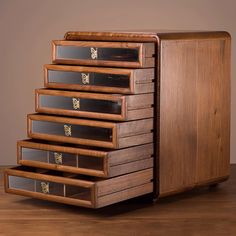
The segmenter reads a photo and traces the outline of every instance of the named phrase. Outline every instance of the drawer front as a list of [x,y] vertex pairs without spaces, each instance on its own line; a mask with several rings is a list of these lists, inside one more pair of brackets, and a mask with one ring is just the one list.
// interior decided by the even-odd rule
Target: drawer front
[[57,65],[44,65],[44,73],[45,87],[52,88],[56,88],[73,90],[90,91],[104,92],[109,93],[132,94],[149,93],[154,92],[154,69],[151,68],[147,69],[126,69],[94,67],[73,66]]
[[153,128],[153,119],[146,119],[135,121],[116,123],[91,120],[50,116],[42,115],[32,114],[28,116],[28,136],[31,138],[41,139],[55,141],[79,144],[91,146],[105,147],[110,148],[119,148],[132,146],[142,144],[153,142],[152,141],[153,136],[151,132]]
[[152,106],[154,98],[152,94],[134,95],[129,96],[88,93],[74,92],[54,90],[42,89],[37,89],[36,92],[36,111],[42,113],[54,114],[63,115],[83,117],[92,118],[114,120],[120,120],[122,121],[134,119],[148,118],[153,116],[153,110]]
[[65,64],[88,65],[92,65],[122,67],[139,68],[146,67],[154,67],[155,60],[154,56],[155,52],[155,47],[154,43],[136,43],[114,42],[98,42],[76,41],[70,41],[56,40],[52,42],[53,46],[53,63]]
[[84,180],[72,179],[67,177],[63,177],[63,172],[53,172],[51,173],[43,171],[39,174],[37,169],[30,167],[21,166],[14,168],[5,171],[6,179],[6,192],[12,193],[39,198],[47,200],[51,200],[63,203],[72,204],[88,207],[94,207],[94,196],[95,186],[94,182]]
[[42,141],[27,140],[23,140],[17,142],[17,155],[18,163],[27,166],[37,167],[54,170],[58,170],[78,174],[82,174],[100,177],[112,177],[144,169],[153,167],[153,144],[148,144],[115,151],[106,150],[86,149],[86,147],[81,148],[70,146],[57,145],[53,143],[50,144]]
[[67,175],[62,172],[42,170],[30,167],[21,166],[21,167],[12,168],[5,171],[5,188],[6,192],[26,196],[68,204],[93,208],[97,208],[101,207],[124,200],[153,192],[153,182],[152,184],[153,172],[152,168],[119,177],[112,178],[107,180],[97,180],[99,179],[84,176],[76,175],[69,177],[64,177]]

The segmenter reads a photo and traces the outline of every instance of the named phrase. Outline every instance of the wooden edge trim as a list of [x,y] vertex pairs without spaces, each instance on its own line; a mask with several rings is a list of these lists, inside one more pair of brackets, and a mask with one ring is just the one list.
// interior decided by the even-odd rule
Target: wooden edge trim
[[49,83],[50,83],[48,80],[48,70],[45,64],[43,68],[44,82],[44,87],[48,87]]
[[59,40],[52,40],[53,44],[57,46],[76,46],[87,47],[91,47],[110,48],[129,48],[133,49],[137,48],[141,48],[144,43],[136,42],[123,42],[99,41],[77,41]]
[[91,72],[97,73],[112,74],[121,75],[119,74],[125,75],[129,75],[136,69],[123,68],[119,68],[101,67],[93,67],[78,65],[65,65],[49,64],[45,64],[44,66],[45,70],[49,70],[70,72],[71,71],[76,72],[80,72],[93,73]]
[[65,146],[48,144],[38,143],[32,142],[28,140],[20,140],[22,141],[18,141],[18,145],[21,147],[37,149],[43,150],[54,151],[69,153],[74,154],[78,154],[92,156],[100,158],[105,158],[108,154],[108,152],[98,150],[84,149],[80,148],[70,147]]
[[30,172],[27,172],[23,170],[7,169],[6,172],[8,175],[15,176],[23,177],[33,179],[48,181],[53,182],[64,184],[67,184],[82,187],[87,188],[91,188],[94,184],[94,182],[85,180],[75,179],[71,179],[71,178],[55,176],[43,174]]
[[54,41],[52,41],[52,61],[53,63],[56,59],[56,45]]
[[19,164],[21,159],[22,159],[22,148],[19,141],[17,141],[17,151],[16,149],[17,156],[16,154],[17,158],[17,164]]
[[22,160],[22,158],[19,162],[19,164],[26,166],[33,167],[43,168],[47,169],[60,171],[72,173],[77,174],[81,174],[93,176],[100,177],[107,177],[107,176],[104,169],[104,171],[101,171],[92,169],[88,169],[84,168],[67,166],[65,165],[61,165],[46,163],[38,161],[26,160]]
[[88,120],[73,118],[54,116],[42,115],[35,113],[37,114],[28,114],[27,116],[29,120],[48,121],[50,121],[60,123],[65,123],[79,125],[89,126],[105,128],[112,128],[116,127],[117,123],[111,122],[102,121]]
[[37,111],[38,110],[40,105],[39,100],[39,93],[37,92],[41,89],[35,89],[35,111]]
[[[55,90],[44,88],[39,88],[41,89],[36,89],[35,92],[39,95],[47,95],[56,96],[71,97],[71,98],[75,97],[93,99],[98,100],[102,100],[106,101],[107,100],[114,101],[118,101],[126,98],[126,95],[112,94],[91,93],[87,92],[74,91],[56,90]],[[135,94],[134,96],[136,96]]]
[[142,65],[141,67],[140,62],[121,61],[113,61],[103,60],[93,61],[85,59],[69,59],[57,58],[52,61],[55,63],[70,65],[83,65],[81,64],[88,66],[111,66],[118,67],[133,68],[133,69],[137,68],[142,68]]
[[61,136],[46,134],[36,133],[30,132],[28,136],[31,138],[33,138],[45,140],[63,142],[71,143],[75,144],[88,145],[100,147],[112,148],[116,148],[117,146],[116,142],[113,140],[110,142],[93,140],[91,139],[86,139],[70,137]]
[[48,195],[43,193],[26,191],[24,190],[14,189],[10,189],[8,188],[7,192],[13,194],[15,194],[29,197],[36,198],[44,200],[52,201],[71,205],[80,206],[92,208],[94,207],[94,205],[93,201],[88,201],[79,199],[75,199],[67,197],[58,196],[54,195]]

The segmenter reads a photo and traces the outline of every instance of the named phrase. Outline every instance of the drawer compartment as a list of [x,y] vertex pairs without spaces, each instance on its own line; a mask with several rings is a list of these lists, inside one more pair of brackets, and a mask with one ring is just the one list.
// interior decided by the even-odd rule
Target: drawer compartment
[[93,148],[88,149],[87,147],[79,147],[75,145],[66,146],[65,144],[61,145],[55,143],[37,140],[23,140],[17,142],[17,156],[18,164],[29,166],[74,173],[100,177],[112,177],[129,173],[153,167],[153,144],[147,144],[119,150],[111,150],[107,149],[97,150]]
[[148,143],[153,142],[153,133],[151,132],[153,128],[153,118],[126,122],[110,122],[71,118],[52,116],[33,114],[31,114],[26,117],[28,117],[28,124],[27,128],[28,132],[28,136],[31,138],[42,139],[52,141],[64,142],[92,146],[104,147],[111,148],[122,148]]
[[124,121],[127,120],[134,120],[153,117],[153,108],[152,106],[154,98],[154,94],[128,95],[115,95],[103,94],[89,93],[73,92],[56,90],[42,89],[36,89],[36,110],[37,112],[53,114],[72,116],[92,118]]
[[112,93],[131,94],[150,93],[154,92],[154,69],[150,68],[146,69],[127,69],[95,67],[72,66],[60,65],[44,65],[44,75],[45,87],[51,88],[55,88],[73,90],[90,91]]
[[48,171],[31,167],[22,166],[5,170],[5,192],[32,197],[41,199],[79,206],[94,208],[98,208],[118,202],[153,192],[153,172],[152,168],[117,177],[109,179],[103,180],[99,178],[78,175],[68,176],[68,173],[53,171]]
[[115,42],[105,42],[83,41],[75,41],[55,40],[52,41],[53,49],[53,63],[66,64],[84,65],[105,66],[124,67],[137,68],[154,67],[155,59],[154,55],[155,53],[155,43],[137,43]]

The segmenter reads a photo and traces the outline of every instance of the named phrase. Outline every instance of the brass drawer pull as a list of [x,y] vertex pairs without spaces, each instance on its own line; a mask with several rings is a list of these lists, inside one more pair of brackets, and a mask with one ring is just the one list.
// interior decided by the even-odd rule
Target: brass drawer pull
[[80,99],[78,98],[72,98],[73,107],[75,110],[80,109]]
[[64,125],[64,129],[65,135],[66,136],[68,137],[72,135],[71,126],[69,125]]
[[56,164],[61,165],[62,163],[62,153],[60,153],[54,152],[54,156],[55,162]]
[[92,46],[90,50],[91,52],[91,58],[94,60],[98,58],[98,49],[93,47]]
[[41,182],[41,188],[43,193],[48,194],[49,194],[49,183],[43,182]]
[[82,79],[82,83],[85,84],[89,84],[90,82],[89,77],[89,73],[81,73]]

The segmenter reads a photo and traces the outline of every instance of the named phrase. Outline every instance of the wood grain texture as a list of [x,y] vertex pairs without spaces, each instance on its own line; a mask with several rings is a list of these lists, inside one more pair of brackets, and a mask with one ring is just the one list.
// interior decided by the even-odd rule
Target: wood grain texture
[[236,210],[236,165],[231,166],[231,178],[226,182],[221,184],[216,188],[201,188],[193,190],[187,193],[161,199],[154,205],[149,197],[138,198],[116,204],[97,210],[89,209],[81,207],[77,207],[29,198],[5,193],[3,187],[3,177],[0,170],[0,234],[6,236],[13,236],[17,235],[21,236],[30,235],[41,236],[42,234],[46,236],[57,235],[94,235],[98,236],[143,235],[159,236],[173,235],[177,236],[190,235],[196,235],[207,236],[211,235],[222,236],[234,236],[236,233],[236,222],[235,218]]
[[171,39],[161,40],[160,47],[161,54],[160,61],[160,152],[159,166],[160,187],[160,196],[165,196],[177,192],[184,191],[197,185],[226,180],[229,175],[229,164],[230,108],[230,39],[226,33],[224,36],[195,39]]
[[[230,33],[223,31],[173,31],[146,30],[137,32],[121,32],[117,31],[103,32],[66,32],[65,39],[71,41],[77,40],[86,41],[92,40],[97,41],[110,41],[114,42],[118,41],[135,42],[156,42],[156,65],[155,94],[156,98],[155,102],[154,127],[155,157],[156,161],[154,166],[156,179],[156,190],[157,195],[163,196],[174,193],[184,191],[197,185],[219,182],[227,179],[229,175],[229,140],[230,94]],[[124,138],[123,143],[127,142]]]
[[86,41],[90,40],[101,41],[112,41],[141,42],[157,42],[157,37],[160,39],[205,39],[210,37],[213,38],[224,38],[226,35],[229,36],[229,33],[224,31],[194,31],[188,30],[190,31],[166,30],[148,30],[132,31],[123,32],[125,31],[106,31],[102,32],[76,31],[70,31],[65,33],[64,38],[66,40],[75,40],[75,41],[79,40]]
[[230,171],[229,161],[230,163],[230,38],[226,38],[219,40],[208,40],[199,42],[198,47],[198,66],[197,95],[197,132],[198,136],[197,149],[197,166],[196,181],[199,183],[213,180],[216,178],[228,176]]

